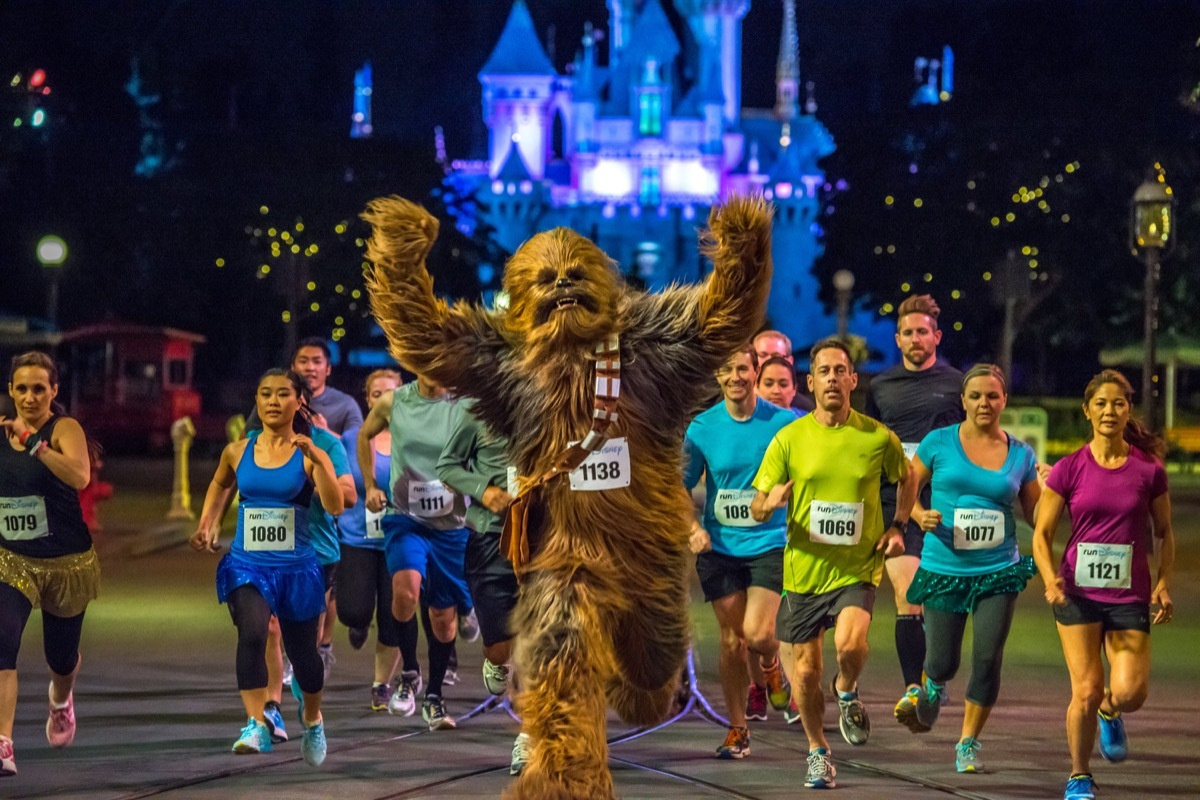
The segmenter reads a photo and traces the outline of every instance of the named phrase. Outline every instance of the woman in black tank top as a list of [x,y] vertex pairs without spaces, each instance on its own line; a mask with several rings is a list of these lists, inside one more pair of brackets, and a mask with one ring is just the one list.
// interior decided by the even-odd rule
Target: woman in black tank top
[[87,440],[78,422],[64,413],[54,400],[58,392],[58,374],[54,361],[45,354],[33,352],[14,357],[7,391],[15,406],[15,418],[0,417],[0,531],[0,777],[16,773],[11,739],[17,693],[16,661],[23,631],[33,609],[42,608],[46,658],[51,671],[47,738],[53,747],[66,747],[74,738],[73,689],[80,659],[78,650],[85,608],[98,592],[99,569],[88,528],[84,522],[77,494],[91,479]]

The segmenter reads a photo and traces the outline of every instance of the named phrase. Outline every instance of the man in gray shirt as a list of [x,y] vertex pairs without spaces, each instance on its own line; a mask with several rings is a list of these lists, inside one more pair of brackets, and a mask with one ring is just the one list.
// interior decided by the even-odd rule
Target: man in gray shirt
[[[361,426],[363,421],[362,412],[358,403],[353,397],[327,384],[332,368],[330,363],[331,353],[325,340],[319,337],[309,337],[300,342],[292,357],[290,368],[304,378],[312,393],[310,407],[313,413],[311,424],[326,429],[338,437],[350,428]],[[255,409],[247,419],[246,430],[261,429],[261,425]]]

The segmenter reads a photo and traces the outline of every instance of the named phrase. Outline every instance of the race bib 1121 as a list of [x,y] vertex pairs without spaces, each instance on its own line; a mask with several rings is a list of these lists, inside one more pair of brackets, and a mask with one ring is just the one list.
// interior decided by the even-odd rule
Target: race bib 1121
[[858,544],[862,535],[864,506],[862,502],[837,502],[812,500],[809,511],[809,540],[818,543],[841,546],[852,546]]
[[1131,589],[1132,545],[1126,544],[1108,544],[1079,542],[1076,549],[1075,582],[1077,586],[1087,588],[1116,589]]

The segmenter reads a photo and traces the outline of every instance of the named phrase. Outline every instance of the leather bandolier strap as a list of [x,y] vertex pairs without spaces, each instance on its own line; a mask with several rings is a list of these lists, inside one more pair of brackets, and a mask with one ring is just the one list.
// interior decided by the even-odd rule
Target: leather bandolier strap
[[500,545],[501,551],[512,563],[516,577],[521,580],[531,557],[531,515],[539,508],[541,487],[556,476],[568,474],[582,463],[589,454],[599,449],[607,439],[605,433],[617,417],[617,406],[620,393],[620,353],[618,337],[614,332],[596,345],[595,384],[594,410],[591,430],[582,441],[570,446],[557,457],[550,468],[533,482],[522,488],[507,510]]

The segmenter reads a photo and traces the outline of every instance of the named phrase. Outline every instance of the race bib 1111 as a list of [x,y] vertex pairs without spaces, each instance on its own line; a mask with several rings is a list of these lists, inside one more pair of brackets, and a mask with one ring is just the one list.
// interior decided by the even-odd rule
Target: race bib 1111
[[410,481],[408,490],[409,512],[414,517],[432,518],[449,515],[454,510],[454,494],[440,481]]
[[0,497],[0,536],[11,541],[30,540],[44,537],[49,534],[47,513],[44,498],[40,496],[26,496],[22,497]]
[[830,545],[851,546],[858,544],[861,539],[863,524],[863,502],[836,502],[812,500],[809,512],[809,541]]

